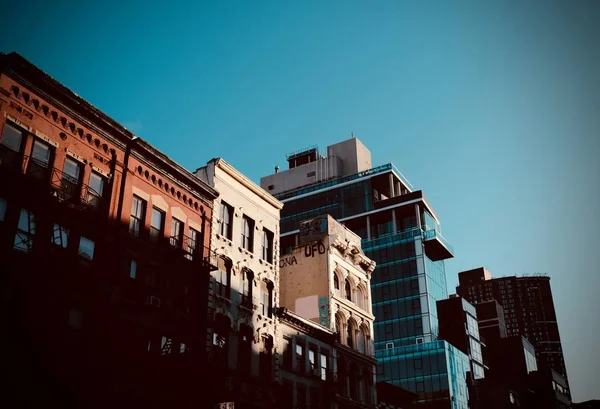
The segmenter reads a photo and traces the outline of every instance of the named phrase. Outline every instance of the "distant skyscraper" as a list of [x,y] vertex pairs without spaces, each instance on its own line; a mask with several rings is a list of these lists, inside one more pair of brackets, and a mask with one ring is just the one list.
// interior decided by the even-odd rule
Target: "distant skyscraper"
[[505,277],[493,279],[487,270],[482,268],[459,272],[459,285],[456,292],[473,304],[496,299],[504,308],[507,336],[522,335],[535,347],[539,367],[553,369],[567,379],[566,370],[550,284],[550,278],[546,276]]
[[442,236],[437,216],[422,191],[414,191],[411,185],[391,163],[372,168],[370,152],[356,137],[327,147],[327,156],[321,156],[317,148],[311,148],[288,155],[289,169],[261,178],[261,186],[285,204],[281,214],[281,254],[285,254],[299,243],[300,221],[327,214],[332,216],[361,237],[365,255],[376,262],[377,266],[371,278],[372,309],[376,319],[374,326],[375,352],[378,359],[378,381],[385,381],[418,394],[420,402],[447,402],[446,408],[466,408],[468,399],[466,380],[470,360],[467,355],[447,342],[438,339],[438,324],[436,302],[448,297],[443,259],[453,258],[453,250]]

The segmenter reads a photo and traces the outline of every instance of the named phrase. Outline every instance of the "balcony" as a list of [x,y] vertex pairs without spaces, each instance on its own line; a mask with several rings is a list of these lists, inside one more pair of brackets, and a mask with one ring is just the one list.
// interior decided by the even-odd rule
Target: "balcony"
[[441,234],[435,230],[429,230],[424,233],[424,242],[425,252],[428,257],[433,261],[437,261],[447,259],[454,257],[454,251],[452,247]]
[[96,211],[104,209],[108,201],[89,186],[71,177],[60,170],[26,155],[23,155],[4,146],[0,145],[0,173],[4,181],[14,184],[27,193],[35,195],[36,200],[44,195],[55,198],[56,201],[69,207],[75,207],[81,210],[92,210]]

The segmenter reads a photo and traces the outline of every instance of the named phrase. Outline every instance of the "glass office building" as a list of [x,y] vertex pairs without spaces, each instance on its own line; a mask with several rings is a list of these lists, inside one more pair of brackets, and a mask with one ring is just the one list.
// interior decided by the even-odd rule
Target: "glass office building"
[[[374,329],[376,354],[400,365],[386,365],[381,359],[378,365],[378,381],[386,381],[419,394],[421,400],[448,400],[450,408],[466,408],[466,399],[459,399],[462,387],[466,391],[466,374],[463,369],[468,368],[468,357],[444,341],[438,340],[437,301],[448,297],[443,260],[453,257],[453,250],[442,235],[438,219],[422,191],[415,190],[403,175],[390,163],[376,167],[370,167],[370,153],[357,139],[353,139],[328,147],[328,157],[321,157],[314,149],[289,156],[290,169],[261,178],[261,186],[285,203],[281,215],[281,253],[285,254],[298,242],[299,222],[328,213],[360,236],[365,254],[378,263],[371,280],[373,312],[376,318]],[[421,379],[424,375],[410,375],[412,371],[425,371],[428,378]],[[435,360],[430,360],[431,351],[437,351]]]

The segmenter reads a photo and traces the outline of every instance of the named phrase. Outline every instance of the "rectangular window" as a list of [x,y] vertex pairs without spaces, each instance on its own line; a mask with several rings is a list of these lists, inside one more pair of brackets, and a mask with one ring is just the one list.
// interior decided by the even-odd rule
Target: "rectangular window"
[[297,408],[300,409],[306,409],[307,407],[307,389],[306,385],[299,383],[297,383]]
[[25,209],[21,209],[20,217],[19,218],[17,232],[15,236],[14,245],[14,249],[25,252],[31,252],[33,248],[33,239],[35,234],[36,226],[36,219],[34,214]]
[[312,345],[309,349],[309,357],[308,355],[309,361],[310,369],[314,374],[314,370],[316,369],[316,352],[313,348]]
[[253,252],[253,246],[254,224],[254,220],[245,215],[243,216],[242,237],[242,247],[248,251]]
[[33,144],[31,157],[27,169],[27,173],[32,176],[42,179],[49,175],[48,170],[50,164],[52,153],[51,147],[47,144],[41,141],[36,139]]
[[229,276],[227,272],[221,270],[217,270],[216,272],[217,294],[225,298],[229,298]]
[[305,370],[305,364],[303,354],[303,345],[302,345],[298,343],[296,345],[296,369],[300,372],[304,372]]
[[79,249],[78,254],[85,259],[89,260],[93,260],[94,256],[95,244],[95,242],[85,237],[81,236],[80,238]]
[[130,278],[135,280],[136,279],[137,271],[137,264],[136,260],[131,260],[130,265],[129,272],[129,276]]
[[71,158],[67,158],[64,165],[63,172],[60,183],[61,187],[60,195],[62,200],[68,200],[72,198],[78,198],[80,195],[80,178],[81,168],[80,164]]
[[164,217],[165,213],[161,210],[155,207],[153,207],[152,211],[150,233],[150,241],[156,242],[164,236]]
[[219,234],[225,237],[230,240],[232,239],[232,226],[233,208],[223,201],[221,202],[220,217]]
[[3,222],[5,219],[6,211],[7,207],[7,203],[5,199],[1,198],[0,199],[0,222]]
[[140,230],[144,227],[144,223],[146,207],[146,202],[139,197],[134,195],[133,197],[129,228],[129,232],[137,237],[139,237]]
[[105,183],[105,178],[97,172],[92,172],[90,176],[88,192],[87,193],[87,203],[96,209],[100,206],[103,195],[103,191]]
[[171,236],[170,241],[173,246],[178,247],[182,247],[183,235],[183,231],[184,227],[183,223],[179,220],[175,218],[172,218],[171,232]]
[[68,244],[68,230],[62,226],[58,224],[54,224],[54,229],[53,234],[52,243],[63,248],[67,248]]
[[268,312],[268,306],[269,302],[268,298],[268,294],[267,292],[263,290],[260,294],[260,312],[263,316],[267,316]]
[[273,233],[266,229],[263,229],[261,249],[261,259],[271,264],[273,263]]
[[189,232],[189,239],[187,244],[188,246],[188,254],[186,257],[190,259],[199,252],[200,249],[198,248],[199,244],[198,239],[199,241],[199,232],[196,230],[190,227]]
[[18,128],[7,123],[5,123],[2,134],[2,138],[0,142],[1,144],[15,152],[20,152],[21,148],[21,144],[23,132]]
[[284,337],[283,342],[282,348],[283,354],[283,368],[289,370],[293,369],[292,368],[292,352],[290,339]]
[[68,326],[75,329],[81,329],[82,327],[82,311],[78,309],[70,309],[69,312]]
[[322,352],[321,356],[320,357],[320,363],[321,379],[325,381],[327,378],[328,358],[327,354],[326,354]]

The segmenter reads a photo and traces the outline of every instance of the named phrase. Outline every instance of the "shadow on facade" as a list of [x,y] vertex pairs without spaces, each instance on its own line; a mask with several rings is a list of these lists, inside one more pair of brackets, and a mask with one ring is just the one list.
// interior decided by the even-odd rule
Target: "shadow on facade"
[[8,407],[31,407],[51,403],[65,408],[148,407],[184,407],[204,401],[202,386],[206,377],[206,307],[211,257],[203,243],[181,242],[168,237],[157,239],[142,229],[132,232],[130,226],[107,219],[108,210],[102,203],[92,207],[78,200],[66,201],[28,185],[20,186],[4,173],[0,179],[0,196],[7,201],[6,212],[0,225],[0,318],[3,335],[0,342],[4,355],[3,361],[2,404]]

